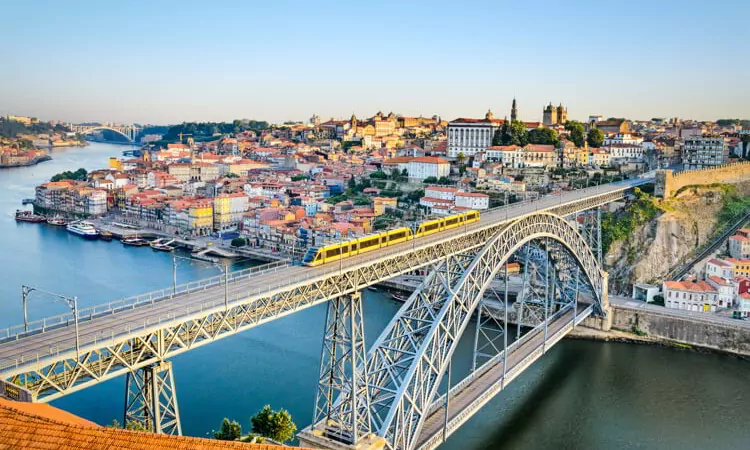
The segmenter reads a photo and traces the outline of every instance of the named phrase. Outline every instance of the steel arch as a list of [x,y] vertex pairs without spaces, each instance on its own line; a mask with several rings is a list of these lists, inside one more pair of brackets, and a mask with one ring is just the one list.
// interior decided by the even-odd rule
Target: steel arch
[[88,134],[94,131],[103,130],[108,130],[116,133],[121,135],[127,139],[132,142],[135,141],[135,131],[133,131],[133,135],[132,137],[125,133],[115,128],[110,127],[106,126],[99,126],[95,127],[89,128],[79,131],[80,134]]
[[[374,429],[394,449],[409,450],[413,448],[452,354],[486,288],[508,258],[526,243],[541,238],[549,238],[562,244],[574,258],[592,287],[600,312],[606,304],[607,278],[585,240],[571,224],[561,217],[550,213],[540,213],[521,218],[498,233],[467,264],[445,261],[409,299],[379,337],[369,355],[370,391]],[[460,276],[455,277],[456,269],[462,270]]]

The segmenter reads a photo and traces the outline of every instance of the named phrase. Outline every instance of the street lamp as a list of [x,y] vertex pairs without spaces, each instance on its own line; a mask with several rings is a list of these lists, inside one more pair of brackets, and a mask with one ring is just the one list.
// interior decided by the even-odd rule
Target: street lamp
[[[213,261],[205,261],[208,262],[223,272],[224,276],[224,300],[225,308],[229,307],[228,306],[228,264],[221,265],[217,262]],[[202,262],[202,260],[177,256],[173,254],[173,295],[177,294],[176,293],[177,279],[177,259],[185,260],[190,261],[197,261]]]
[[80,355],[80,347],[79,330],[78,317],[77,296],[70,297],[40,289],[25,285],[22,285],[21,289],[22,291],[22,297],[24,320],[24,331],[28,333],[28,314],[27,307],[30,294],[35,291],[55,297],[65,302],[71,309],[74,317],[75,333],[75,342],[77,359]]

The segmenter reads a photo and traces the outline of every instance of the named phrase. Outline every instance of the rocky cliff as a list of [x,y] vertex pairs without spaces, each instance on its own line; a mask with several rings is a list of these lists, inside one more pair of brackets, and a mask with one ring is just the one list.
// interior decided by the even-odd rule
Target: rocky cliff
[[[687,188],[671,199],[655,201],[661,212],[653,219],[636,227],[628,236],[612,243],[604,258],[605,269],[609,271],[610,289],[612,293],[630,295],[633,283],[660,282],[662,278],[673,267],[699,247],[710,241],[727,215],[727,204],[740,198],[747,199],[750,194],[750,182],[736,184],[731,190],[721,186]],[[616,215],[613,220],[618,220]]]

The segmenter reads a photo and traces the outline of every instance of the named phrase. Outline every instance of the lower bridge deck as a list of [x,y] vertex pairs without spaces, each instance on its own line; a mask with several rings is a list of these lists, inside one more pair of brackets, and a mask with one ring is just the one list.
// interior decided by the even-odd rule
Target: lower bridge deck
[[571,330],[575,324],[579,323],[591,314],[593,308],[586,304],[579,304],[575,313],[572,305],[560,311],[550,318],[546,333],[543,324],[527,332],[520,340],[515,342],[508,347],[507,363],[503,363],[502,354],[491,360],[451,388],[448,404],[448,426],[445,428],[445,394],[434,403],[425,420],[416,448],[420,450],[429,450],[437,447],[482,407]]

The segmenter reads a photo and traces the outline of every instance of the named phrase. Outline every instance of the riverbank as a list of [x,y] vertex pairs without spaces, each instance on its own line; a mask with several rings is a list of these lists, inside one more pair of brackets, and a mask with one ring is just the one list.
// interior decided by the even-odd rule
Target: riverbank
[[49,155],[44,155],[22,163],[10,164],[0,164],[0,169],[9,168],[15,168],[32,166],[40,163],[52,160],[52,157]]

